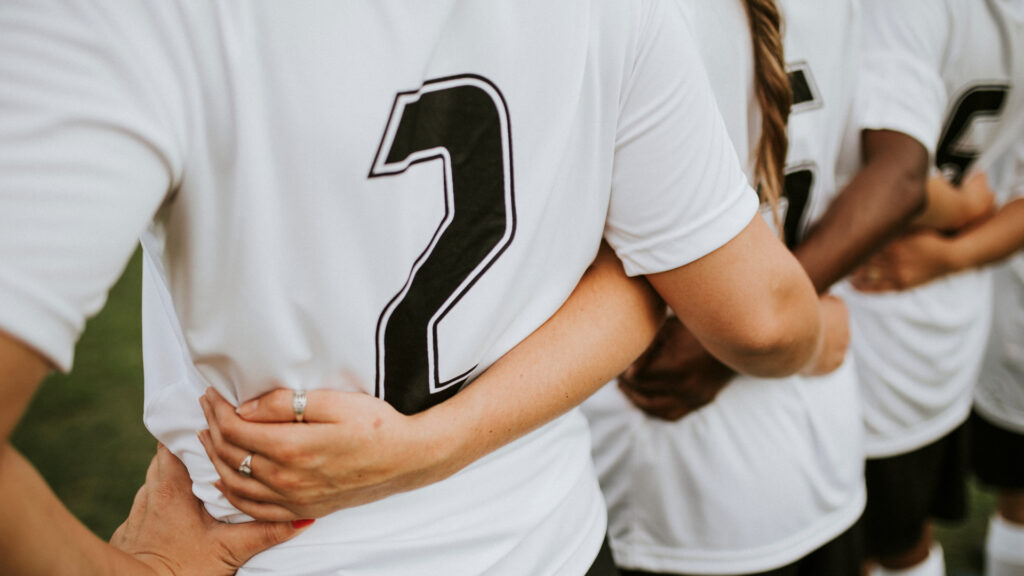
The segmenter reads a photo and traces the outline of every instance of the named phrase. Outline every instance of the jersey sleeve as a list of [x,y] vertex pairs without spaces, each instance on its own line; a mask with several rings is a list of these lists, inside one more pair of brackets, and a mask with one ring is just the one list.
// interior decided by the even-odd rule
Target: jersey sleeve
[[60,370],[70,369],[74,347],[87,319],[103,306],[108,290],[120,274],[136,246],[139,236],[171,186],[180,163],[166,125],[172,114],[157,105],[144,67],[133,61],[138,53],[121,32],[129,23],[119,3],[34,1],[5,3],[0,12],[0,186],[0,329],[37,350]]
[[680,14],[661,3],[653,3],[643,22],[632,69],[621,98],[612,180],[612,192],[604,236],[617,253],[628,275],[651,274],[680,267],[721,247],[741,231],[757,213],[757,196],[749,187],[714,100],[706,74]]
[[919,141],[934,156],[948,99],[941,72],[951,28],[951,19],[946,2],[937,0],[865,0],[863,4],[864,22],[864,54],[861,65],[861,79],[858,95],[860,109],[859,124],[861,129],[897,131],[908,135]]

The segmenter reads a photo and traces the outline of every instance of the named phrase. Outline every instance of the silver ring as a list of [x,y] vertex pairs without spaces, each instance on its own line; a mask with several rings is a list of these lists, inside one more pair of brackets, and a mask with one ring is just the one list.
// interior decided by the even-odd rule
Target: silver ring
[[303,422],[305,409],[307,404],[307,398],[305,390],[294,390],[293,401],[293,408],[296,422]]
[[246,477],[252,477],[252,470],[251,465],[253,454],[250,453],[244,458],[238,468],[238,472],[242,475]]

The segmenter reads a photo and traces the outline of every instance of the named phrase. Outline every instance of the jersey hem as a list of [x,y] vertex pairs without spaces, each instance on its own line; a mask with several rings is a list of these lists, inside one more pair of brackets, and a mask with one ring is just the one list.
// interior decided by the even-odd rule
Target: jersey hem
[[1024,435],[1024,424],[1019,420],[1016,421],[999,414],[997,410],[993,410],[992,407],[986,406],[985,402],[976,397],[973,404],[973,409],[978,415],[991,424],[998,427],[1014,433]]
[[894,437],[890,432],[885,438],[877,437],[873,438],[870,432],[866,430],[864,442],[866,458],[871,459],[886,458],[908,453],[928,445],[938,440],[965,422],[969,415],[972,403],[970,396],[966,396],[939,417],[933,418],[914,428],[902,431]]
[[862,482],[855,495],[846,506],[838,509],[821,520],[780,543],[755,549],[704,551],[681,550],[677,548],[630,546],[612,541],[611,545],[617,564],[620,568],[669,573],[695,573],[711,575],[720,575],[769,571],[793,563],[829,542],[847,530],[860,518],[866,503],[866,491]]

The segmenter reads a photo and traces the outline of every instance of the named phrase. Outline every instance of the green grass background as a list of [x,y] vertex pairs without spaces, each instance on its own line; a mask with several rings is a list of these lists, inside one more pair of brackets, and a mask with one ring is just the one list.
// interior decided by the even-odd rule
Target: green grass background
[[[69,375],[52,375],[41,387],[15,433],[13,442],[34,464],[73,513],[102,538],[107,539],[127,515],[136,491],[143,481],[147,465],[155,450],[155,442],[141,423],[143,397],[140,322],[141,264],[137,252],[122,277],[112,290],[108,304],[98,316],[91,320],[77,347],[74,369]],[[993,496],[972,486],[971,518],[963,524],[939,526],[938,536],[946,551],[948,569],[950,574],[980,572],[982,541],[987,520],[993,506]]]

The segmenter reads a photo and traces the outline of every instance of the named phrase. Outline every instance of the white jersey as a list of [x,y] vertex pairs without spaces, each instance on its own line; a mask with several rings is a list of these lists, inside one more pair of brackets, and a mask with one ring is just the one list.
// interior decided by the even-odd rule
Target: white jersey
[[[866,0],[865,5],[865,51],[862,88],[862,128],[894,130],[913,136],[928,149],[938,170],[957,183],[978,157],[993,154],[1010,139],[1014,109],[1019,109],[1019,86],[1024,63],[1011,57],[1024,39],[1024,3],[1019,0]],[[989,328],[990,306],[990,274],[985,270],[971,270],[940,279],[918,288],[898,293],[863,294],[846,285],[838,289],[851,310],[852,345],[864,400],[867,456],[886,457],[911,451],[933,442],[959,425],[967,416]]]
[[[835,372],[822,378],[757,379],[737,376],[709,405],[673,423],[646,416],[626,399],[613,382],[582,405],[591,427],[594,458],[609,511],[609,539],[618,566],[660,573],[730,574],[766,571],[794,562],[847,530],[862,513],[865,499],[859,406],[853,365],[848,362]],[[835,192],[831,174],[852,103],[856,70],[858,9],[854,2],[838,1],[802,5],[785,13],[785,46],[793,83],[805,88],[790,121],[792,145],[789,156],[792,171],[809,171],[814,178],[803,179],[801,208],[827,206]],[[754,96],[752,50],[748,24],[742,2],[679,1],[698,41],[718,102],[742,159],[748,159],[757,140],[759,113]]]
[[[241,517],[211,485],[217,476],[194,435],[206,425],[196,399],[207,384],[239,403],[281,386],[342,388],[342,371],[404,412],[420,411],[446,398],[533,331],[566,300],[606,237],[632,275],[679,267],[721,246],[748,224],[758,208],[723,127],[694,48],[678,15],[661,0],[430,2],[379,0],[363,2],[36,2],[6,4],[0,15],[0,247],[0,326],[67,369],[85,318],[97,310],[147,224],[147,309],[176,320],[180,330],[148,330],[145,420],[153,433],[183,459],[208,510],[223,520]],[[326,516],[296,538],[255,557],[238,574],[333,574],[570,575],[585,573],[604,538],[604,510],[590,463],[586,421],[574,411],[434,485]]]
[[[1016,254],[993,269],[993,307],[991,331],[982,364],[982,370],[974,394],[974,409],[991,423],[1019,434],[1024,434],[1024,250]],[[1024,201],[1024,138],[1021,138],[1013,154],[1007,156],[1002,181],[994,183],[998,191],[1003,192],[1002,202]]]

